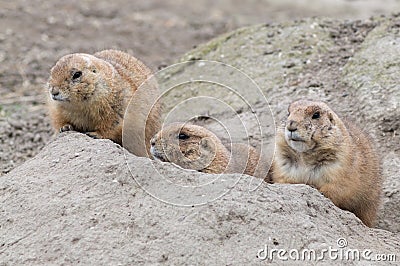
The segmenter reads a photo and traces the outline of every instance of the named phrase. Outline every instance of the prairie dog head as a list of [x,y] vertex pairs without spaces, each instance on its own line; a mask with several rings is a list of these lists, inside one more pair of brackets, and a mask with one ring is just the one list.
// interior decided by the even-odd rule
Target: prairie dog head
[[98,96],[107,91],[102,89],[107,87],[106,80],[113,76],[113,67],[108,63],[91,55],[85,54],[70,54],[61,58],[51,70],[50,77],[47,84],[51,100],[61,103],[68,103],[87,102],[93,99],[94,95]]
[[165,127],[152,138],[150,152],[157,159],[166,162],[172,162],[184,168],[213,173],[223,172],[219,169],[215,168],[220,166],[214,165],[214,161],[219,154],[223,145],[217,136],[205,128],[200,126],[180,123],[175,123]]
[[288,111],[289,113],[284,126],[284,137],[287,144],[294,150],[299,153],[311,151],[311,150],[333,148],[337,145],[339,145],[338,141],[341,133],[338,124],[340,121],[336,114],[324,102],[305,100],[299,100],[290,104]]

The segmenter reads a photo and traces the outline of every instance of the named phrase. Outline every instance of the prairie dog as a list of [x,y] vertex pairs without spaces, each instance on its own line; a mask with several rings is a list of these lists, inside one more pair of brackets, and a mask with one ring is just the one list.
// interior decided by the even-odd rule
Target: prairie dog
[[[117,143],[122,145],[122,136],[124,115],[131,98],[136,100],[143,105],[151,99],[155,98],[158,93],[157,86],[148,86],[145,91],[137,92],[139,86],[151,76],[151,71],[143,63],[127,53],[115,50],[105,50],[92,55],[80,53],[67,55],[61,58],[52,69],[47,85],[49,91],[48,103],[52,124],[56,131],[75,130],[96,138],[105,138],[110,139]],[[148,156],[150,139],[159,129],[161,124],[160,117],[160,106],[158,102],[147,117],[142,114],[130,115],[125,124],[130,125],[133,129],[146,127],[146,136],[142,143],[136,142],[127,149],[139,156]],[[143,133],[138,130],[129,135],[135,136]],[[144,105],[143,109],[149,108]]]
[[276,183],[304,183],[316,188],[333,202],[336,206],[352,212],[361,219],[364,224],[370,227],[374,225],[380,201],[383,180],[380,171],[379,159],[371,144],[371,139],[355,126],[343,120],[323,102],[317,101],[299,100],[290,104],[288,117],[283,128],[279,130],[277,138],[277,149],[271,171],[272,181]]
[[[197,170],[201,172],[216,174],[227,173],[243,173],[249,175],[254,175],[260,156],[257,150],[245,144],[233,144],[231,150],[224,146],[220,139],[214,133],[203,127],[196,125],[180,123],[174,123],[165,127],[151,139],[151,153],[153,157],[162,161],[175,163],[183,168]],[[257,177],[264,178],[267,171],[260,171]]]

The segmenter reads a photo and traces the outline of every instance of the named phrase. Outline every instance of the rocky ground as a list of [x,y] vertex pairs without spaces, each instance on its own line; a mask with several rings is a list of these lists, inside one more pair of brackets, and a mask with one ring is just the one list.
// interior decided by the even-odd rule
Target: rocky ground
[[[65,263],[95,263],[102,259],[106,262],[137,263],[143,262],[192,263],[210,261],[216,257],[224,264],[254,262],[257,250],[264,244],[285,248],[334,246],[338,237],[346,237],[351,248],[373,249],[375,253],[399,253],[400,163],[400,121],[398,80],[400,19],[396,14],[367,19],[369,15],[397,10],[396,1],[388,1],[385,6],[372,1],[300,1],[294,6],[291,1],[217,1],[198,1],[189,5],[182,2],[147,1],[140,3],[130,1],[96,2],[95,7],[92,1],[40,1],[34,6],[28,1],[19,0],[11,3],[0,3],[0,21],[3,26],[0,32],[0,171],[1,222],[0,260],[10,264]],[[44,86],[51,66],[63,55],[73,52],[93,52],[105,48],[115,48],[131,52],[155,70],[163,69],[158,78],[166,85],[199,73],[202,64],[193,63],[180,68],[164,68],[174,62],[198,59],[221,61],[240,69],[256,82],[266,99],[261,101],[258,92],[247,88],[248,82],[239,88],[251,105],[252,111],[232,95],[203,84],[165,98],[166,110],[185,99],[201,96],[197,91],[201,88],[205,95],[226,100],[246,123],[251,143],[256,147],[262,134],[270,148],[276,124],[285,117],[287,105],[291,100],[302,97],[322,99],[330,103],[339,114],[352,120],[371,135],[382,158],[383,173],[385,178],[383,204],[376,229],[367,229],[351,214],[339,210],[314,190],[305,186],[261,186],[255,194],[244,192],[245,180],[229,194],[208,207],[180,209],[163,204],[144,193],[132,180],[131,176],[152,180],[153,168],[148,160],[127,155],[133,163],[132,174],[124,165],[124,155],[121,149],[106,140],[94,141],[78,134],[66,134],[55,141],[44,106],[46,92]],[[190,110],[201,110],[201,115],[210,115],[228,124],[236,123],[231,114],[200,101],[191,103]],[[209,180],[207,176],[186,172],[167,165],[157,165],[166,175],[184,179],[190,177]],[[221,77],[233,84],[242,84],[237,75],[216,69],[211,78]],[[223,129],[212,120],[198,119],[198,123],[208,126],[223,138]],[[288,18],[301,18],[314,15],[331,15],[342,19],[309,19],[286,22]],[[264,132],[259,134],[252,113],[262,118]],[[210,39],[239,27],[256,23],[262,24],[225,34],[205,44]],[[188,113],[177,113],[172,120],[177,120]],[[38,156],[20,165],[37,154],[48,143],[50,143]],[[355,16],[365,20],[343,20]],[[304,229],[312,232],[305,238]],[[236,140],[244,140],[239,133]],[[199,226],[191,230],[194,223]]]

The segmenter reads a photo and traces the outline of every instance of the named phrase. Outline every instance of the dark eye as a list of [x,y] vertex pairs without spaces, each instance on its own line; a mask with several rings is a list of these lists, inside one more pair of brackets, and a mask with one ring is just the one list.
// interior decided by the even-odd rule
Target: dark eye
[[320,118],[320,112],[315,112],[312,117],[312,119],[316,119]]
[[82,72],[80,71],[76,71],[78,72],[73,73],[72,79],[75,80],[81,77],[82,76]]
[[95,73],[96,73],[96,69],[93,69],[92,72]]
[[178,139],[183,140],[185,140],[189,138],[189,136],[183,133],[181,133],[178,135]]

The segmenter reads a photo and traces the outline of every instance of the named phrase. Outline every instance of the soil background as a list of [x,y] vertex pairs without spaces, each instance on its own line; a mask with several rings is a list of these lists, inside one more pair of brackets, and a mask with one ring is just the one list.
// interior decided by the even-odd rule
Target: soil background
[[47,143],[52,139],[53,135],[45,109],[45,84],[51,68],[60,57],[66,54],[76,52],[94,53],[99,50],[110,48],[124,50],[138,57],[155,71],[176,61],[189,50],[221,34],[243,26],[261,23],[279,22],[313,16],[324,16],[349,19],[365,19],[372,15],[389,14],[400,9],[400,2],[394,0],[378,1],[369,0],[363,1],[325,0],[319,1],[307,0],[295,1],[283,0],[263,1],[259,0],[241,1],[230,0],[214,1],[208,0],[190,1],[163,1],[159,0],[141,1],[127,1],[121,0],[111,1],[31,1],[17,0],[0,2],[0,175],[3,175],[33,156]]
[[[371,248],[376,252],[398,254],[400,229],[398,220],[400,191],[398,174],[400,165],[398,90],[398,45],[400,38],[400,1],[308,0],[237,1],[233,0],[165,1],[158,0],[142,1],[60,1],[18,1],[0,1],[0,253],[0,264],[109,264],[167,263],[172,264],[210,264],[217,259],[218,264],[248,264],[256,259],[255,252],[264,242],[274,247],[321,247],[321,243],[333,244],[339,237],[346,236],[352,248]],[[142,178],[157,189],[165,189],[157,182],[153,167],[176,179],[202,180],[206,175],[124,153],[122,148],[108,140],[94,140],[82,134],[68,132],[55,137],[45,107],[46,92],[45,85],[51,68],[61,56],[77,52],[92,53],[110,48],[128,51],[156,71],[177,62],[194,59],[219,60],[244,67],[263,89],[277,122],[285,116],[288,103],[294,96],[326,99],[341,113],[352,118],[372,135],[382,159],[385,179],[383,205],[376,230],[367,228],[351,213],[340,210],[313,188],[303,185],[264,185],[255,193],[248,193],[247,179],[241,179],[232,191],[213,203],[199,208],[179,208],[152,198],[141,189],[132,178]],[[205,195],[192,193],[188,198],[177,192],[170,195],[191,200]],[[167,76],[172,80],[190,72],[192,68],[188,67],[183,71]],[[255,112],[266,112],[266,105],[254,103]],[[131,162],[132,169],[127,169],[125,162]],[[232,32],[239,27],[257,25]],[[241,116],[245,117],[251,113],[243,110]],[[330,18],[301,19],[314,16]],[[363,261],[349,264],[365,265]],[[221,112],[222,118],[231,119]]]

